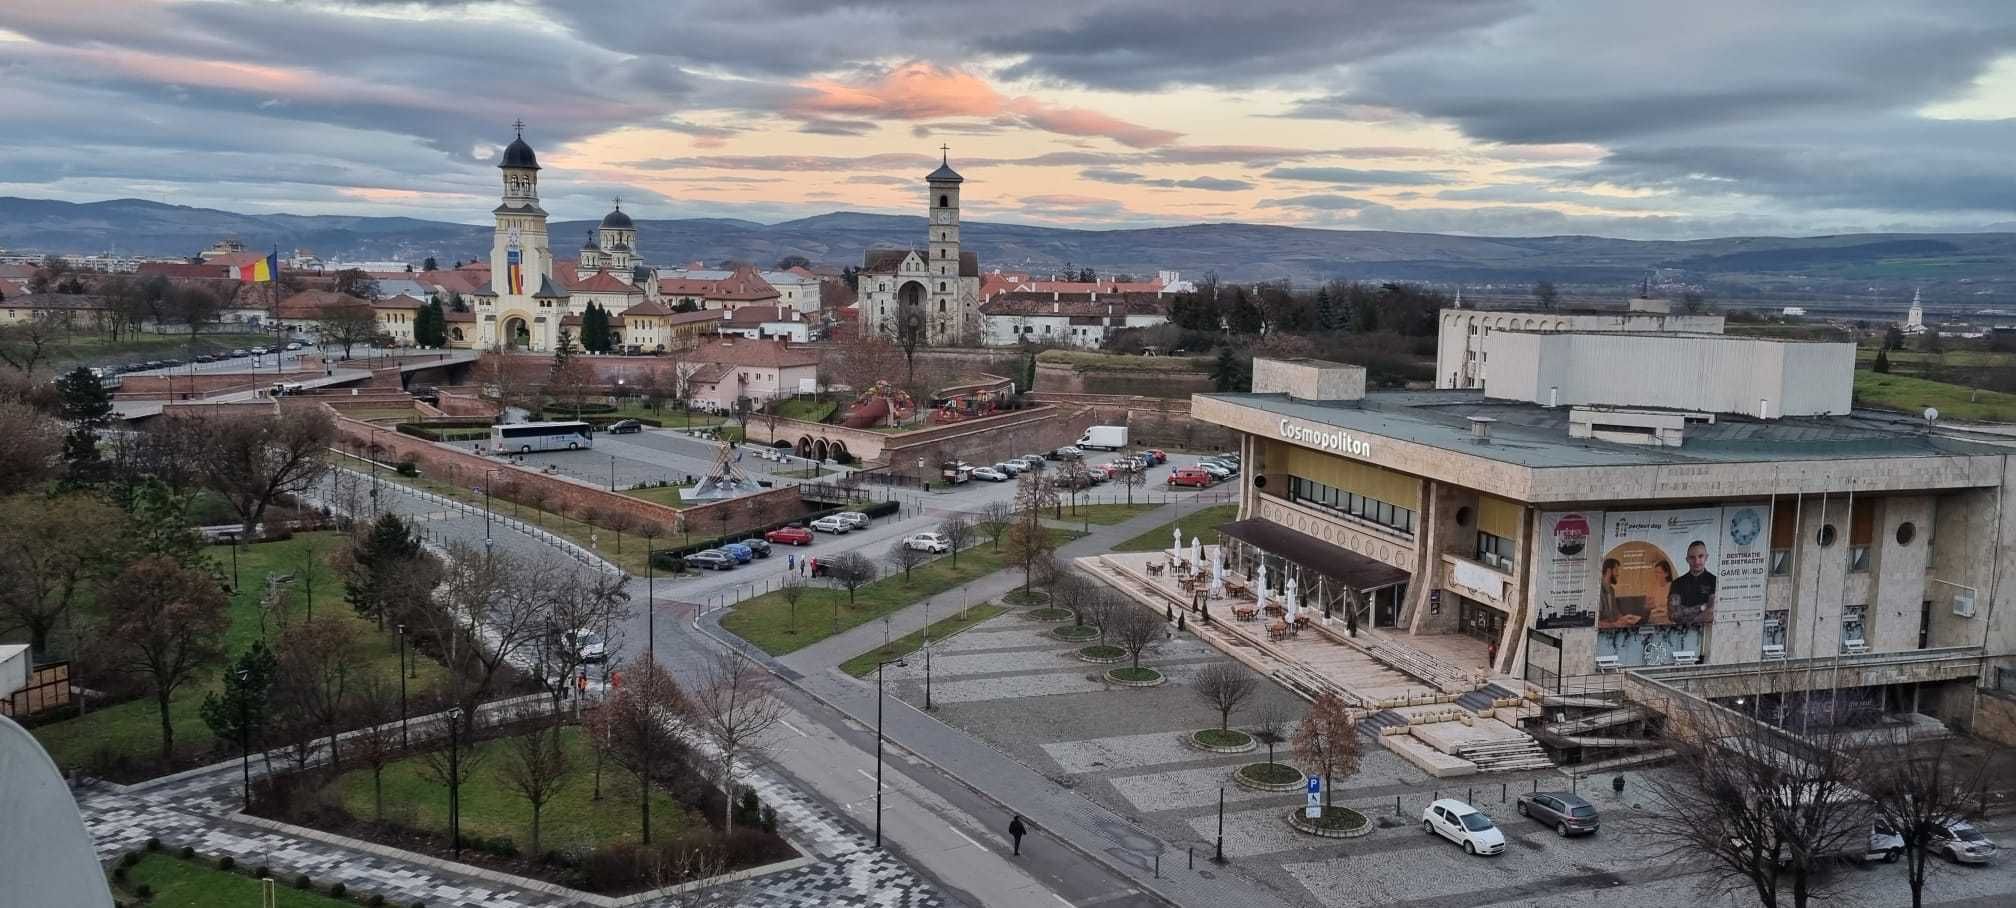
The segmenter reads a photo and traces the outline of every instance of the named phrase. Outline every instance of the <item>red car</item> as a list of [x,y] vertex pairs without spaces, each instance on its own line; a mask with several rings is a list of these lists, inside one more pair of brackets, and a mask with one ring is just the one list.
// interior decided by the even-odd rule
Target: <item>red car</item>
[[1168,486],[1189,486],[1199,488],[1207,488],[1216,481],[1210,473],[1199,469],[1183,468],[1172,471],[1167,481]]
[[764,538],[772,544],[781,545],[805,546],[813,543],[815,539],[814,534],[807,528],[795,526],[786,526],[766,533]]
[[1168,457],[1166,453],[1159,449],[1148,449],[1142,453],[1151,458],[1153,463],[1158,464],[1167,463]]

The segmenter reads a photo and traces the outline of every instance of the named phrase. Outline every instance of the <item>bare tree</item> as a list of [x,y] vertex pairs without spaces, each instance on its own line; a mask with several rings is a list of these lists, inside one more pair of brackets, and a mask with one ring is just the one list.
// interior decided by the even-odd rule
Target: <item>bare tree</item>
[[1199,671],[1193,683],[1193,690],[1200,699],[1221,715],[1221,730],[1229,729],[1229,716],[1257,691],[1257,680],[1252,673],[1235,663],[1221,662],[1206,667]]
[[501,671],[541,641],[557,588],[572,579],[503,551],[491,552],[457,543],[451,545],[443,581],[435,597],[437,607],[422,611],[423,624],[440,646],[450,678],[451,699],[464,710],[465,727],[473,728],[476,707],[489,696]]
[[1347,703],[1335,693],[1326,692],[1318,697],[1310,707],[1293,738],[1293,747],[1299,760],[1323,779],[1324,806],[1326,810],[1331,806],[1334,791],[1333,778],[1354,775],[1359,765],[1361,741],[1356,720]]
[[383,822],[382,774],[385,768],[398,758],[402,750],[401,729],[394,721],[397,717],[398,693],[397,681],[376,673],[364,676],[357,685],[350,706],[350,716],[360,725],[351,735],[347,750],[351,758],[369,769],[372,774],[374,802],[374,821]]
[[905,540],[899,539],[891,547],[886,557],[889,565],[902,571],[905,585],[909,584],[913,568],[928,561],[931,557],[929,553],[912,547]]
[[321,309],[318,331],[323,343],[340,345],[343,351],[342,358],[346,360],[350,359],[355,345],[371,342],[379,333],[375,312],[371,305],[360,301],[330,304]]
[[1872,814],[1849,787],[1855,764],[1838,732],[1825,728],[1794,736],[1760,720],[1715,704],[1703,702],[1678,706],[1669,716],[1667,743],[1675,755],[1671,771],[1646,778],[1660,807],[1639,820],[1644,832],[1668,844],[1664,855],[1706,869],[1711,884],[1729,892],[1749,888],[1766,908],[1775,908],[1786,895],[1801,908],[1825,887],[1825,877],[1816,873],[1825,862],[1851,849],[1866,849]]
[[1106,612],[1110,610],[1111,600],[1099,595],[1100,591],[1091,579],[1072,570],[1067,566],[1053,564],[1052,569],[1057,572],[1055,578],[1048,586],[1053,606],[1072,610],[1074,614],[1074,623],[1080,626],[1088,624],[1099,627],[1103,637]]
[[171,763],[175,746],[170,704],[176,692],[202,669],[224,658],[223,639],[229,627],[228,603],[214,578],[205,572],[184,567],[168,557],[155,555],[131,563],[113,582],[101,601],[108,612],[99,645],[111,668],[142,678],[154,696],[159,714],[161,738],[159,755],[163,763]]
[[1264,698],[1254,718],[1252,724],[1255,739],[1268,746],[1268,763],[1275,762],[1275,747],[1286,740],[1285,734],[1293,718],[1287,706],[1278,698]]
[[352,631],[326,615],[323,619],[301,622],[291,627],[279,646],[279,687],[297,692],[293,701],[307,711],[307,719],[327,737],[331,762],[336,762],[338,736],[348,703],[349,688],[360,654],[359,642]]
[[1876,815],[1904,841],[1905,870],[1914,908],[1922,906],[1925,885],[1934,860],[1933,843],[1948,825],[1965,820],[1970,810],[1981,804],[1988,782],[2003,768],[2001,760],[1975,758],[1960,752],[1953,737],[1915,738],[1900,730],[1864,753],[1858,767],[1858,784],[1870,798]]
[[1147,475],[1145,469],[1122,469],[1116,477],[1126,491],[1126,502],[1130,507],[1133,503],[1132,495],[1135,489],[1143,485]]
[[61,471],[60,455],[63,444],[63,429],[60,423],[26,404],[10,401],[0,401],[0,494],[11,494],[27,490],[56,477]]
[[728,798],[724,808],[724,830],[732,831],[736,762],[752,760],[764,753],[770,734],[783,719],[783,704],[776,697],[770,676],[749,660],[730,650],[714,654],[694,686],[689,702],[690,722],[717,750],[720,763],[720,788]]
[[321,455],[335,436],[333,421],[320,407],[286,410],[275,416],[249,414],[212,418],[206,423],[198,469],[206,485],[226,498],[242,520],[242,532],[250,538],[269,505],[281,495],[305,493],[328,471]]
[[838,360],[833,369],[835,377],[858,394],[873,386],[876,382],[889,380],[897,375],[903,359],[902,351],[886,337],[865,327],[856,336],[841,343],[838,351]]
[[790,633],[797,633],[798,625],[796,611],[807,590],[805,583],[794,573],[786,573],[776,594],[787,603],[790,619]]
[[0,326],[0,362],[10,366],[24,376],[34,376],[38,368],[49,360],[53,350],[68,333],[68,321],[54,312],[36,312],[24,321]]
[[975,532],[974,523],[962,514],[954,514],[940,523],[937,531],[946,538],[950,547],[952,565],[956,568],[959,551],[971,544]]
[[995,501],[983,506],[975,520],[975,528],[989,539],[990,545],[998,549],[1000,541],[1010,526],[1014,523],[1015,511],[1014,506],[1006,502]]
[[849,608],[854,605],[857,590],[876,579],[880,571],[873,561],[857,552],[847,552],[834,559],[830,564],[826,564],[826,572],[833,582],[845,589],[849,596]]
[[503,749],[499,773],[507,785],[522,796],[531,810],[530,855],[543,855],[541,826],[543,810],[558,795],[576,768],[562,740],[562,724],[554,720],[510,739]]
[[615,636],[634,614],[627,589],[627,576],[618,572],[588,571],[576,567],[546,587],[543,593],[545,608],[540,648],[540,683],[549,691],[556,709],[575,688],[572,681],[588,662],[591,654],[582,645],[579,634],[591,632],[603,636],[604,656],[618,647]]
[[118,566],[117,541],[128,520],[124,512],[92,495],[72,494],[51,498],[38,495],[23,495],[0,499],[0,592],[0,628],[25,631],[36,659],[47,658],[52,634],[70,617],[73,604],[86,600]]
[[1157,641],[1163,638],[1165,625],[1162,617],[1144,607],[1128,606],[1114,609],[1107,619],[1106,637],[1124,650],[1130,658],[1132,667],[1138,670],[1141,654]]
[[[1047,563],[1055,549],[1055,542],[1049,530],[1043,523],[1042,500],[1047,491],[1040,481],[1028,485],[1018,493],[1018,505],[1013,522],[1005,534],[1010,558],[1021,565],[1025,575],[1024,586],[1025,593],[1034,587],[1039,567]],[[1032,474],[1025,474],[1025,480]]]
[[638,783],[642,842],[651,843],[650,801],[657,766],[671,766],[685,759],[687,749],[682,736],[684,722],[691,712],[685,692],[669,674],[655,664],[643,663],[624,676],[624,683],[608,701],[589,716],[589,732],[606,738],[609,758],[631,773]]

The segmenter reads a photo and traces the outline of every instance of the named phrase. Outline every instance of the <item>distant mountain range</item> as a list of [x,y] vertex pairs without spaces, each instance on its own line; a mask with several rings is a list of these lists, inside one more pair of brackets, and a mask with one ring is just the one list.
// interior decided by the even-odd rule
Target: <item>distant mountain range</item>
[[[1585,236],[1505,238],[1218,223],[1147,229],[1091,230],[967,222],[961,236],[986,267],[1046,273],[1069,266],[1140,275],[1173,268],[1192,278],[1209,271],[1239,281],[1287,279],[1302,285],[1331,278],[1459,283],[1484,296],[1494,286],[1509,294],[1544,278],[1562,286],[1619,291],[1651,273],[1663,281],[1699,285],[1718,295],[1792,300],[1865,299],[1925,287],[1928,299],[2016,302],[2016,233],[1936,234],[1862,234],[1796,238],[1739,237],[1684,241],[1638,241]],[[397,217],[249,215],[130,199],[83,204],[0,196],[0,249],[187,256],[229,236],[253,248],[309,249],[325,259],[420,261],[431,254],[443,265],[488,254],[492,228]],[[921,217],[840,212],[770,225],[735,219],[637,220],[644,259],[659,265],[739,259],[767,265],[789,254],[837,264],[858,263],[865,249],[919,245],[927,227]],[[569,258],[595,221],[558,221],[550,228],[557,256]]]

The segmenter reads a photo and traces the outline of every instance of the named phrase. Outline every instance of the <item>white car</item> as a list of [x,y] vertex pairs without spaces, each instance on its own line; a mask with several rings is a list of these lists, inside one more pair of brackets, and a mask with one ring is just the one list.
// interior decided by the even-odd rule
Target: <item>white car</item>
[[949,552],[951,548],[950,540],[942,534],[933,532],[913,534],[904,540],[904,545],[911,550],[940,554]]
[[565,644],[576,648],[579,660],[585,663],[599,663],[607,660],[607,642],[597,633],[588,629],[577,629],[564,635]]
[[841,515],[830,515],[815,520],[810,523],[810,527],[816,531],[837,534],[845,534],[853,528],[853,523],[843,519]]
[[1011,477],[1007,474],[991,467],[980,467],[972,470],[971,477],[991,482],[1007,482]]
[[1424,830],[1431,835],[1438,835],[1462,845],[1468,854],[1495,855],[1504,852],[1506,841],[1502,832],[1487,815],[1466,803],[1455,799],[1442,799],[1433,802],[1423,813]]
[[1949,820],[1934,829],[1927,844],[1929,850],[1956,863],[1987,863],[2000,849],[1966,820]]
[[290,351],[297,351],[301,349],[303,345],[298,342],[290,342],[285,346],[285,350]]
[[870,523],[870,518],[863,512],[840,512],[832,516],[847,522],[850,529],[859,529],[866,528]]

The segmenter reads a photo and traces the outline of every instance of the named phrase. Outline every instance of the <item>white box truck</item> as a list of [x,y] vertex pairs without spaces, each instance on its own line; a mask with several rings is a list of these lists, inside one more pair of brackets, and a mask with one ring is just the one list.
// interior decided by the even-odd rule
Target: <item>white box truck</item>
[[1129,440],[1128,428],[1124,426],[1092,426],[1076,441],[1076,447],[1083,449],[1110,450],[1119,450],[1127,447]]

